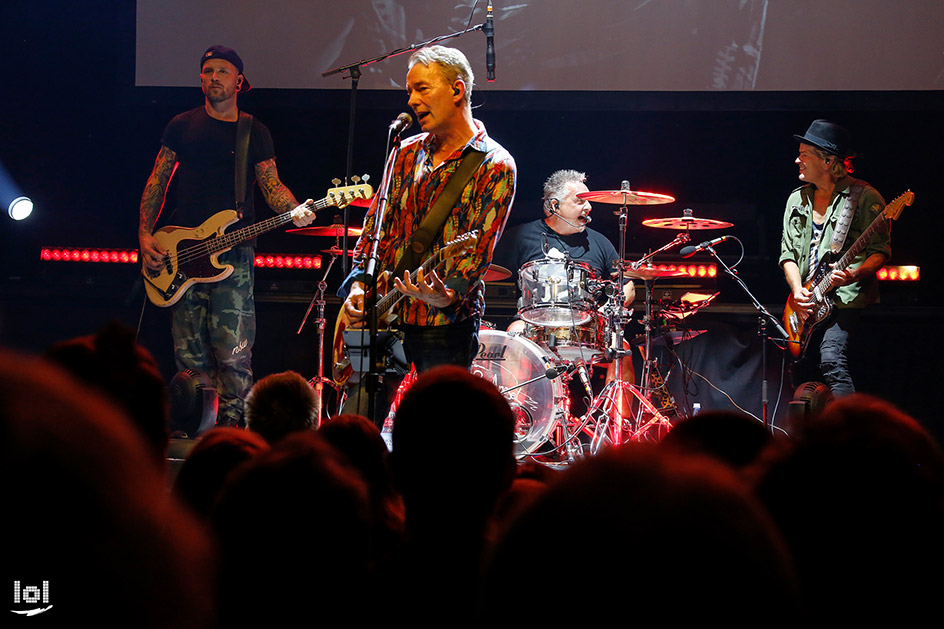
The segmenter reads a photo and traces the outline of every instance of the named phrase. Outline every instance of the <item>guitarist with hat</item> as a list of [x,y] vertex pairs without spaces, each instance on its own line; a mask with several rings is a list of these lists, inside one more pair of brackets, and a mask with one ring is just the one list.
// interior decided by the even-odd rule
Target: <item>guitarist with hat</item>
[[[828,261],[846,252],[873,223],[886,206],[882,196],[868,183],[851,177],[854,152],[850,145],[850,133],[844,128],[827,120],[814,120],[804,135],[793,135],[800,144],[796,160],[803,185],[793,191],[787,201],[783,221],[783,230],[779,262],[790,290],[786,312],[793,312],[795,321],[807,318],[807,332],[814,319],[813,314],[820,303],[827,299],[833,304],[832,315],[814,327],[805,341],[790,348],[794,355],[804,354],[803,349],[811,349],[794,367],[794,384],[808,380],[823,380],[837,397],[856,392],[847,362],[849,341],[864,307],[878,300],[876,273],[891,256],[888,223],[880,221],[863,248],[844,269]],[[831,288],[828,295],[818,294],[812,287],[811,275],[818,271]]]

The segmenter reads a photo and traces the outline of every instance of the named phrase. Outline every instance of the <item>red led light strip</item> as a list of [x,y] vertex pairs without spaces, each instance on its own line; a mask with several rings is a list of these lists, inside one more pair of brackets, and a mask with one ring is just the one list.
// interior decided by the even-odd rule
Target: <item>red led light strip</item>
[[[45,261],[58,261],[138,264],[138,251],[125,249],[70,248],[62,247],[47,247],[41,249],[41,259]],[[290,254],[259,254],[255,255],[255,266],[261,268],[279,268],[318,269],[322,268],[322,256],[313,256]],[[702,278],[717,278],[717,266],[713,264],[660,264],[650,268],[661,271],[682,273],[677,277]],[[878,279],[885,281],[920,281],[920,266],[885,266],[877,272]]]
[[[47,247],[41,249],[41,259],[45,261],[89,262],[106,263],[127,263],[138,264],[138,250],[82,248]],[[282,268],[317,269],[321,268],[322,261],[321,256],[314,256],[290,254],[257,254],[254,261],[255,267],[270,268]]]

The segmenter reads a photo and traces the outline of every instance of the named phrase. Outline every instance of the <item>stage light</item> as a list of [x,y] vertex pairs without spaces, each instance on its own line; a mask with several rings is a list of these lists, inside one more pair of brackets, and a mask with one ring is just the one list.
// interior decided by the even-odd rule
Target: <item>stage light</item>
[[25,196],[19,196],[11,201],[8,207],[8,215],[15,220],[22,220],[28,217],[33,212],[33,204],[32,200]]

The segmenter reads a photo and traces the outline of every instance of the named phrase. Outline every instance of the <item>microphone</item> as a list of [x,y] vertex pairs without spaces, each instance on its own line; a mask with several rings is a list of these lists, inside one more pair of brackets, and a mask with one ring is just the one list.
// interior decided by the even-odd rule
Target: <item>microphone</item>
[[703,242],[695,246],[687,246],[680,249],[680,254],[682,258],[687,258],[699,252],[732,238],[734,236],[726,235],[711,240]]
[[493,10],[492,2],[490,0],[487,6],[486,21],[483,30],[486,36],[486,59],[487,81],[492,83],[495,79],[495,62],[494,39]]
[[579,229],[583,228],[592,221],[592,217],[588,215],[583,215],[579,217],[581,224],[576,224],[563,217],[552,204],[548,204],[548,211],[552,214],[556,216],[562,221],[574,228]]
[[399,134],[410,127],[413,123],[413,119],[409,113],[404,112],[398,115],[396,119],[390,124],[389,129],[394,135]]

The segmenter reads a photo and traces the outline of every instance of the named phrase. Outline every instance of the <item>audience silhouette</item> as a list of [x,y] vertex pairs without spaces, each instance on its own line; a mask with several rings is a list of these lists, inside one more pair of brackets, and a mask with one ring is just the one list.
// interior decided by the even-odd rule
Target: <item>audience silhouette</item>
[[944,457],[929,433],[912,418],[886,402],[862,393],[838,399],[808,421],[787,447],[778,447],[758,463],[756,490],[792,548],[803,589],[814,617],[827,622],[845,622],[921,619],[937,611],[936,593],[941,583],[935,575],[944,558],[944,542],[940,539],[944,524]]
[[0,352],[0,460],[3,466],[4,498],[8,508],[3,566],[6,575],[25,584],[49,583],[48,609],[35,617],[7,617],[52,626],[67,626],[81,620],[103,626],[160,627],[215,627],[216,611],[211,587],[216,563],[211,541],[196,519],[169,495],[163,470],[155,461],[152,449],[128,417],[102,395],[47,362]]
[[274,444],[286,436],[295,432],[315,429],[318,407],[315,392],[306,379],[293,370],[265,376],[253,385],[246,399],[245,416],[247,428],[263,436],[270,444]]
[[95,334],[53,343],[44,354],[47,359],[63,368],[80,381],[95,388],[123,410],[143,434],[156,460],[164,462],[169,439],[169,405],[166,384],[152,355],[142,346],[135,341],[135,331],[119,321],[112,321]]
[[60,625],[82,617],[110,624],[149,627],[277,626],[341,621],[476,624],[549,616],[557,623],[584,622],[616,613],[639,621],[782,625],[810,622],[921,621],[935,612],[939,580],[934,575],[944,558],[944,454],[927,430],[892,404],[860,393],[829,402],[799,417],[789,437],[774,437],[753,417],[711,410],[679,423],[657,444],[626,444],[558,470],[514,458],[514,415],[496,386],[458,367],[441,366],[422,374],[403,395],[394,418],[391,453],[373,422],[359,415],[335,415],[316,430],[315,393],[305,378],[290,370],[257,381],[246,401],[247,429],[217,427],[200,436],[169,488],[166,473],[168,395],[153,358],[123,325],[113,322],[96,334],[55,343],[41,360],[0,351],[0,446],[9,504],[15,506],[5,561],[17,583],[50,582],[53,607],[43,613]]

